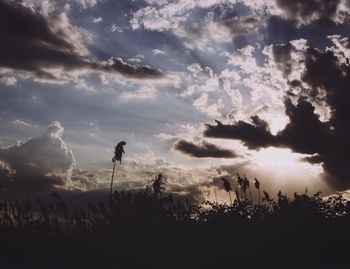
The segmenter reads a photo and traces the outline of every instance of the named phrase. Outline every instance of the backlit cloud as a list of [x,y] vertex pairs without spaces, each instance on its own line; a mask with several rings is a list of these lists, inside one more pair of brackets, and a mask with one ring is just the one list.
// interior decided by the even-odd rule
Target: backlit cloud
[[2,190],[9,189],[13,191],[46,190],[52,188],[65,186],[70,184],[71,173],[75,162],[73,154],[71,150],[62,139],[63,129],[59,122],[54,122],[48,126],[47,131],[42,135],[38,137],[30,139],[23,143],[5,148],[0,148],[1,175],[0,179],[0,183]]
[[[155,78],[163,76],[161,72],[148,66],[143,66],[133,65],[126,63],[120,58],[111,57],[104,61],[99,60],[91,56],[87,48],[84,43],[84,30],[72,25],[69,18],[65,12],[45,16],[37,12],[23,6],[17,3],[12,3],[2,0],[0,3],[0,9],[2,10],[0,31],[3,41],[0,45],[0,67],[20,71],[28,72],[35,77],[45,80],[62,80],[69,75],[70,71],[83,71],[117,73],[132,78]],[[91,5],[90,1],[83,4],[85,5]]]

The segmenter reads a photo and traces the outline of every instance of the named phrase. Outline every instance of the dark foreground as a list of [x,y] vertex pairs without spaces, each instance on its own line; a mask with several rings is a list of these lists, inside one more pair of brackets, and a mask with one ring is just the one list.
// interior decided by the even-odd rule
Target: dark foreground
[[117,227],[103,232],[80,235],[66,235],[46,236],[17,232],[1,236],[1,268],[135,268],[301,268],[349,268],[349,246],[348,226],[334,225],[318,227],[297,226],[277,229],[275,227],[251,225],[247,226],[183,225],[144,226],[134,225],[126,227]]
[[0,268],[230,268],[349,268],[349,248],[350,204],[339,196],[324,200],[318,194],[311,196],[304,194],[295,196],[291,199],[279,193],[277,200],[254,205],[248,200],[236,200],[231,206],[212,203],[198,205],[177,201],[172,196],[158,197],[146,190],[135,194],[117,193],[109,207],[102,203],[95,205],[90,204],[87,210],[68,210],[58,196],[53,196],[51,202],[46,206],[40,201],[39,213],[29,207],[29,203],[17,203],[2,202],[0,212]]

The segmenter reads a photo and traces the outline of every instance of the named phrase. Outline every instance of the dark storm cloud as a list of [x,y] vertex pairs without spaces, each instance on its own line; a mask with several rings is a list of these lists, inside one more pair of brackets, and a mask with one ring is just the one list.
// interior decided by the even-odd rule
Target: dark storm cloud
[[286,0],[277,0],[277,4],[285,13],[288,19],[295,22],[297,24],[307,24],[311,21],[322,21],[328,23],[334,21],[340,0],[292,0],[294,1]]
[[348,36],[350,33],[348,23],[340,24],[325,24],[318,21],[298,28],[293,22],[289,21],[277,16],[273,16],[268,19],[267,25],[267,33],[264,37],[266,44],[285,44],[292,40],[296,40],[302,38],[308,40],[309,45],[313,47],[321,48],[325,48],[332,45],[329,39],[326,38],[327,36],[337,34],[344,36]]
[[228,139],[235,139],[242,140],[247,147],[251,149],[257,149],[261,147],[266,147],[270,145],[275,143],[275,137],[271,134],[269,129],[267,123],[256,116],[252,118],[253,124],[242,121],[238,121],[235,125],[225,125],[218,121],[217,120],[217,125],[213,125],[207,124],[204,134],[207,137],[219,138]]
[[293,151],[306,154],[313,154],[320,151],[321,148],[329,144],[330,128],[329,123],[321,122],[318,115],[315,114],[315,109],[313,105],[302,97],[300,97],[296,106],[288,98],[285,102],[285,112],[290,121],[283,130],[278,133],[275,139],[277,143],[280,147],[290,147]]
[[63,186],[69,183],[69,175],[75,162],[73,154],[61,138],[63,129],[57,121],[50,125],[45,133],[38,137],[30,139],[24,143],[6,148],[0,148],[0,187],[2,190],[7,189],[13,191],[45,190],[54,188],[56,186]]
[[310,85],[309,92],[312,98],[318,97],[322,95],[322,91],[326,91],[325,101],[331,109],[331,116],[330,123],[332,130],[330,137],[331,143],[322,146],[323,152],[319,152],[319,157],[324,163],[325,169],[334,177],[332,182],[336,183],[342,188],[349,185],[350,179],[350,171],[348,165],[348,157],[350,153],[350,145],[349,141],[350,133],[350,105],[349,107],[350,93],[349,89],[350,81],[350,67],[348,63],[340,62],[338,58],[331,51],[323,52],[313,49],[309,49],[306,55],[306,71],[302,80]]
[[197,145],[195,144],[184,140],[180,140],[175,144],[175,148],[185,154],[187,154],[194,157],[201,158],[211,157],[214,158],[234,158],[238,156],[233,152],[233,151],[225,149],[220,148],[213,144],[206,142],[201,143],[203,144]]
[[54,15],[46,17],[23,6],[16,2],[9,2],[4,0],[0,0],[0,33],[1,37],[0,48],[0,67],[31,72],[40,78],[51,79],[56,79],[56,77],[45,70],[52,68],[63,68],[65,71],[85,69],[104,72],[114,72],[135,78],[154,78],[162,76],[161,72],[150,67],[133,65],[124,62],[119,58],[112,58],[105,62],[98,61],[86,56],[82,56],[79,48],[70,37],[68,32],[63,29],[53,30],[53,26],[57,26],[61,22],[62,18],[58,15]]
[[[272,146],[289,148],[298,153],[313,155],[303,160],[313,163],[321,163],[327,174],[326,178],[329,184],[335,188],[342,189],[350,187],[350,173],[348,159],[350,152],[350,108],[349,104],[350,96],[349,86],[350,82],[350,66],[344,58],[339,58],[331,50],[323,51],[310,48],[305,53],[305,71],[302,75],[302,81],[308,85],[302,92],[304,96],[300,96],[295,104],[288,98],[285,102],[285,112],[289,119],[289,123],[277,135],[272,135],[266,123],[261,121],[258,117],[252,119],[252,123],[240,121],[231,125],[224,125],[219,122],[215,125],[207,124],[204,134],[207,137],[234,139],[241,140],[248,148],[255,149]],[[323,101],[331,108],[330,121],[321,121],[311,102],[319,103]],[[288,57],[282,57],[281,63],[285,60],[288,64]],[[293,84],[300,85],[301,81],[294,81]]]

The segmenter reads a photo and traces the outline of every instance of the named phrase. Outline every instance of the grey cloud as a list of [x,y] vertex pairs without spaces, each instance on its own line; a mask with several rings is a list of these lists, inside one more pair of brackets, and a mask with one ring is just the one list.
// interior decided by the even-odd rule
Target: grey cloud
[[[29,72],[40,78],[51,79],[57,78],[47,70],[51,68],[61,68],[66,71],[75,70],[85,70],[119,73],[126,76],[134,78],[156,78],[162,76],[162,72],[147,66],[130,65],[124,62],[119,58],[110,58],[107,62],[102,62],[82,54],[81,47],[77,46],[69,35],[69,31],[56,27],[62,22],[62,18],[58,15],[50,15],[50,17],[45,17],[41,14],[23,6],[19,3],[0,0],[0,7],[1,11],[0,18],[0,34],[2,38],[0,45],[0,67]],[[53,26],[59,29],[54,30]]]
[[263,27],[264,24],[260,19],[248,16],[249,17],[238,17],[222,19],[218,22],[223,25],[230,29],[231,33],[235,36],[239,36],[246,35],[253,33],[257,33],[259,29]]
[[272,48],[273,56],[274,60],[278,66],[278,67],[282,69],[285,76],[287,76],[291,73],[292,67],[292,60],[291,55],[292,47],[289,43],[286,45],[274,45]]

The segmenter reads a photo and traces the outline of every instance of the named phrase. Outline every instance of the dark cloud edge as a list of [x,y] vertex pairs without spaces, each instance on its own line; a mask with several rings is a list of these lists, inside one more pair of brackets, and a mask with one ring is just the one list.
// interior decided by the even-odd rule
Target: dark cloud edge
[[64,71],[79,70],[89,70],[97,72],[104,72],[121,74],[126,77],[137,79],[156,79],[165,76],[163,72],[146,65],[133,65],[125,62],[120,58],[112,57],[105,61],[96,60],[88,56],[81,56],[77,48],[76,44],[72,43],[67,33],[62,30],[53,31],[51,25],[60,20],[60,17],[56,14],[49,17],[45,17],[41,14],[23,6],[18,2],[12,2],[0,0],[0,34],[2,38],[0,45],[0,67],[16,71],[23,71],[32,73],[36,77],[41,79],[56,80],[60,79],[48,71],[51,68],[62,67]]
[[[288,148],[297,153],[311,155],[303,161],[321,164],[324,170],[324,179],[333,189],[342,190],[350,188],[350,173],[348,166],[347,158],[350,154],[350,107],[348,103],[350,99],[350,92],[347,87],[350,83],[350,70],[349,59],[344,55],[339,55],[330,50],[323,51],[309,47],[304,53],[305,69],[300,81],[290,82],[291,92],[297,92],[294,96],[287,93],[284,104],[285,112],[289,119],[289,123],[275,135],[271,133],[268,123],[256,116],[251,116],[251,122],[239,121],[233,124],[223,124],[217,120],[216,125],[210,124],[205,125],[204,137],[240,140],[247,148],[255,150],[270,147]],[[290,63],[289,48],[283,49],[279,48],[274,52],[280,56],[274,58],[277,63],[288,67],[283,70],[287,78]],[[330,108],[331,113],[329,121],[321,121],[320,116],[316,113],[314,104],[322,104],[322,102]],[[307,88],[301,88],[302,83],[307,85]],[[348,48],[350,43],[348,39]]]
[[191,142],[189,142],[183,139],[177,141],[174,147],[177,150],[192,157],[201,158],[236,158],[240,156],[234,152],[234,151],[226,149],[224,149],[208,142],[204,141],[200,144],[195,144]]

